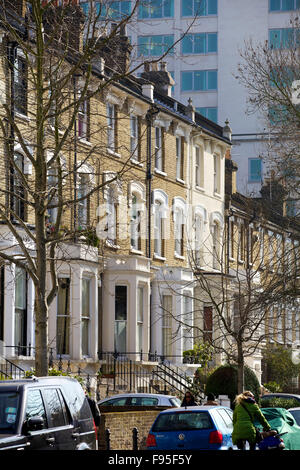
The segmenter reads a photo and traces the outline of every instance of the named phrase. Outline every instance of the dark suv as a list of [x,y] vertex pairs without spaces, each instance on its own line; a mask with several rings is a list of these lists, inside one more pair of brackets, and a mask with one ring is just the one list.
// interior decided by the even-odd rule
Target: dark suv
[[17,380],[0,381],[0,450],[97,450],[96,430],[91,410],[82,388],[78,381],[72,378],[59,376]]

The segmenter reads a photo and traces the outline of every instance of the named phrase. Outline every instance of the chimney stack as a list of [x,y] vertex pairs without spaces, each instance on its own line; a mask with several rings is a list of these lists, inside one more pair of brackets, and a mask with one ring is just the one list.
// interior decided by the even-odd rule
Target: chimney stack
[[141,77],[142,78],[153,83],[154,87],[158,93],[166,95],[171,96],[172,91],[172,87],[175,83],[171,75],[167,70],[167,66],[166,62],[160,62],[159,68],[157,62],[148,63],[150,62],[144,64],[144,72],[142,72]]

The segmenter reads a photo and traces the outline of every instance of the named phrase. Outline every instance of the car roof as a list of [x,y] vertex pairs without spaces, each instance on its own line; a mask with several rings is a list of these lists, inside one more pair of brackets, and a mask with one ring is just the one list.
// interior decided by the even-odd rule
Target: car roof
[[199,405],[197,406],[193,406],[174,408],[170,409],[161,411],[160,415],[161,414],[169,413],[188,412],[206,411],[210,411],[216,409],[226,409],[230,410],[230,408],[225,406],[219,405],[211,406],[213,405]]
[[289,393],[280,393],[275,392],[273,393],[269,393],[265,394],[260,398],[276,397],[292,397],[299,398],[300,400],[300,396],[299,394]]
[[173,395],[169,395],[150,393],[125,393],[123,394],[118,394],[107,397],[99,401],[101,402],[105,400],[108,400],[117,398],[134,397],[153,397],[172,398],[179,398]]
[[47,376],[45,377],[34,377],[21,379],[17,380],[17,379],[10,380],[0,381],[0,388],[17,388],[29,385],[41,385],[51,383],[59,384],[63,381],[73,381],[77,382],[77,380],[71,377],[63,376]]

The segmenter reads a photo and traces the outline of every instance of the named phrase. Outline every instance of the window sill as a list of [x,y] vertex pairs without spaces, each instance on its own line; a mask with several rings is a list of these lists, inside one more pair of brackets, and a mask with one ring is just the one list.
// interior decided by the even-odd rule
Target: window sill
[[[50,124],[49,126],[51,131],[54,133],[56,129],[55,130],[55,126],[53,126]],[[61,135],[65,134],[64,133],[62,130],[58,129],[58,133]]]
[[176,253],[174,253],[174,258],[182,260],[185,260],[185,257]]
[[145,254],[144,253],[143,251],[132,248],[131,247],[130,251],[132,254],[141,255]]
[[137,160],[132,158],[131,160],[130,158],[131,163],[137,166],[142,167],[144,166],[144,164]]
[[235,260],[235,258],[229,256],[229,260],[230,262],[234,262]]
[[31,118],[26,115],[23,114],[16,111],[15,112],[15,117],[19,118],[28,122],[32,121],[31,120]]
[[105,243],[105,245],[109,248],[116,250],[120,249],[120,246],[118,245],[113,244],[113,243],[108,240],[106,240]]
[[84,145],[91,147],[92,145],[92,143],[84,138],[80,137],[78,137],[78,142]]
[[204,193],[205,191],[205,189],[203,187],[199,186],[196,185],[195,188],[197,191]]
[[118,158],[121,158],[121,155],[118,153],[114,151],[109,148],[107,148],[107,152],[111,155]]
[[222,197],[220,193],[216,191],[214,191],[214,197],[219,198],[217,199],[222,199]]
[[166,258],[158,255],[154,253],[153,258],[154,256],[154,259],[162,261],[166,261]]
[[167,175],[167,173],[163,172],[163,171],[156,168],[155,167],[154,172],[162,176],[166,177]]
[[176,181],[180,183],[181,184],[185,185],[186,184],[185,181],[180,178],[176,178]]
[[238,263],[240,264],[244,264],[246,262],[244,260],[238,259]]

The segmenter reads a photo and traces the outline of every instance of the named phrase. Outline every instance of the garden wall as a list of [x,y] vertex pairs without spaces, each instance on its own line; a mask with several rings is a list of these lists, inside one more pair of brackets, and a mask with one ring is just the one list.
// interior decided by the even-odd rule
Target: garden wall
[[167,408],[161,407],[132,407],[115,407],[113,412],[111,407],[101,408],[101,421],[99,429],[99,450],[107,450],[107,441],[106,430],[109,429],[110,433],[110,450],[133,450],[133,428],[137,428],[138,432],[138,450],[142,450],[146,449],[146,440],[150,429],[156,417],[162,410]]

